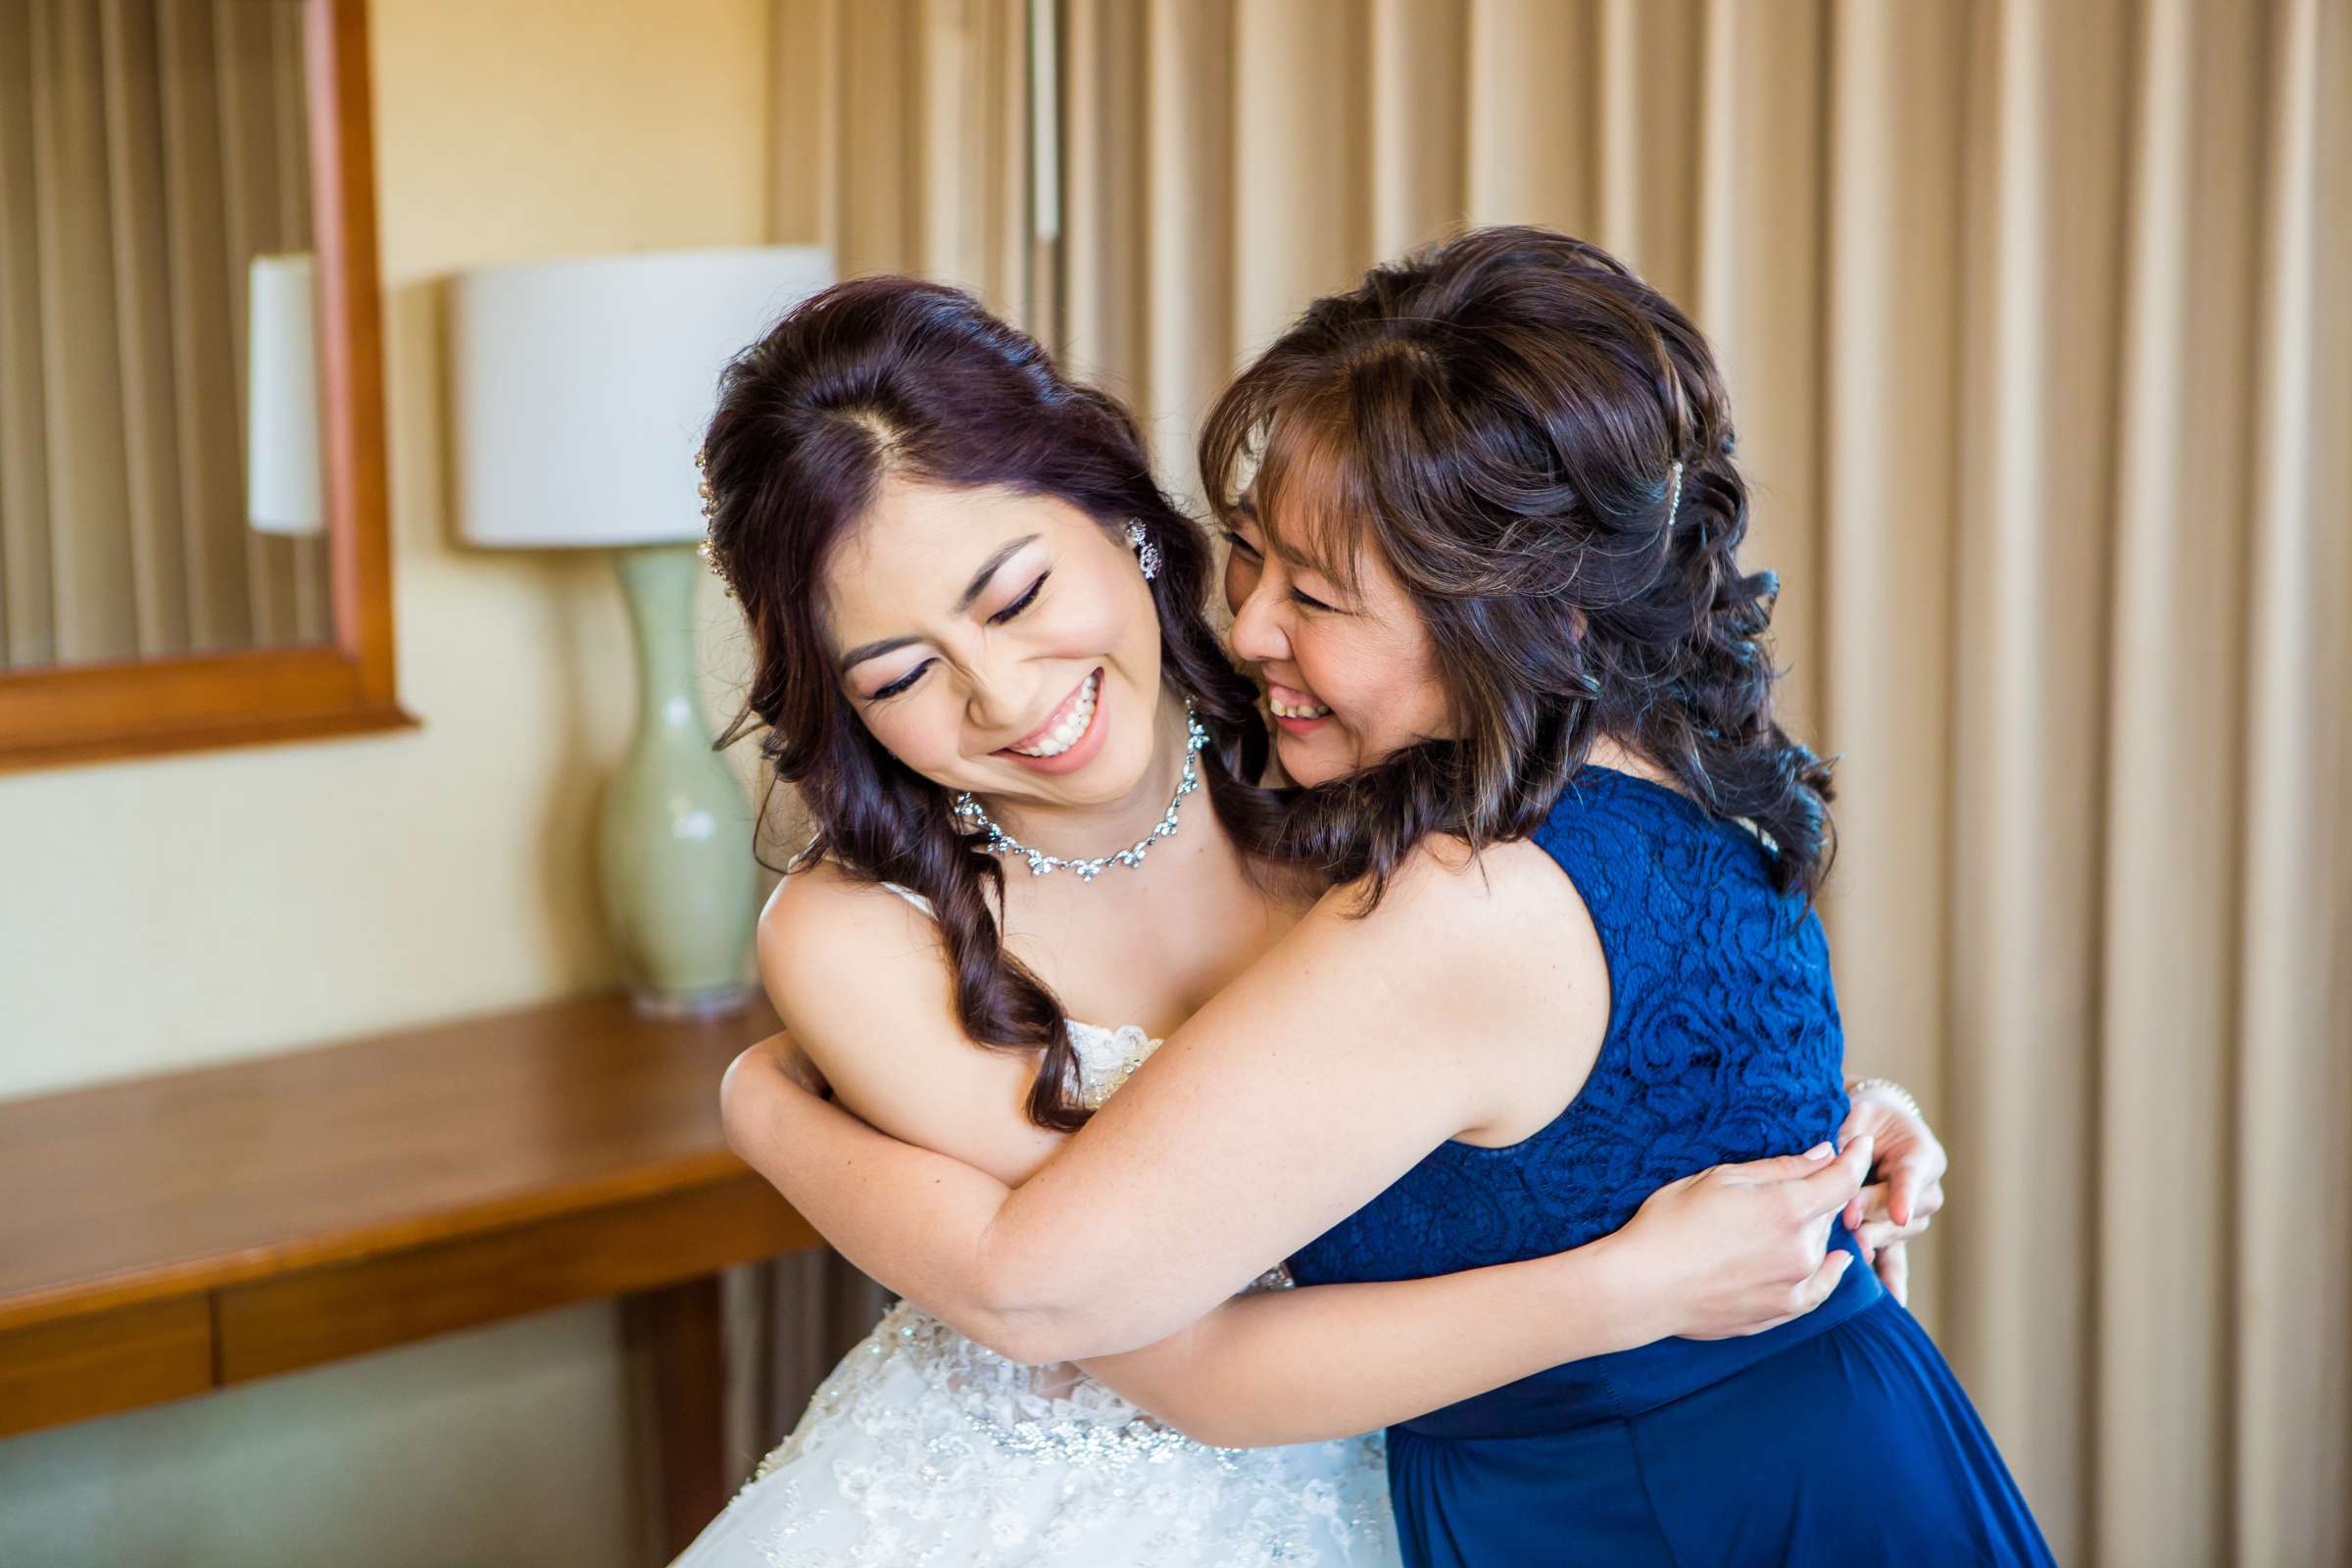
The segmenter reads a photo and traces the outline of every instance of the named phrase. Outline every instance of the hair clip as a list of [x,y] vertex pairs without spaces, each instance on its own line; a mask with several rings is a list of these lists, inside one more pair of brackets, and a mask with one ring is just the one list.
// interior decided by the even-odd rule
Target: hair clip
[[697,546],[698,553],[708,568],[720,579],[725,596],[730,599],[736,598],[731,578],[716,554],[708,532],[708,525],[714,517],[717,507],[714,489],[707,477],[709,464],[707,448],[697,450],[694,461],[699,472],[705,475],[698,482],[702,514],[706,521],[706,534]]

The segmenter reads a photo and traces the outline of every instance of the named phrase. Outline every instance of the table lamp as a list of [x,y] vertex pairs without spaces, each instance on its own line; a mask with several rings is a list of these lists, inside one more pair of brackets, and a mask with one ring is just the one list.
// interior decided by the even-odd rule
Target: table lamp
[[501,548],[603,548],[612,551],[627,602],[640,679],[634,735],[600,809],[598,856],[608,918],[639,1009],[658,1014],[714,1014],[738,1008],[751,994],[744,978],[759,891],[742,784],[715,752],[696,697],[693,618],[703,526],[694,458],[715,400],[719,369],[794,304],[833,280],[829,252],[808,246],[623,254],[479,270],[455,278],[450,296],[451,394],[458,534],[472,545]]
[[315,268],[309,252],[254,256],[249,265],[247,368],[247,515],[255,531],[286,537],[316,537],[324,531],[316,339]]

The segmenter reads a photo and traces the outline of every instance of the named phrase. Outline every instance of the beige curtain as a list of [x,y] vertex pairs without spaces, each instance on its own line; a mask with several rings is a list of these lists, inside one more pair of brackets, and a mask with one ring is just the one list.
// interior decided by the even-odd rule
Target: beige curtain
[[[1463,222],[1544,221],[1611,246],[1695,314],[1728,363],[1759,512],[1751,558],[1783,572],[1779,634],[1793,717],[1840,765],[1840,859],[1829,907],[1854,1068],[1913,1083],[1952,1146],[1952,1207],[1923,1250],[1914,1301],[1972,1391],[2065,1561],[2120,1565],[2352,1560],[2352,321],[2342,258],[2352,237],[2352,4],[2337,0],[1079,0],[846,5],[795,0],[780,11],[779,234],[834,238],[851,269],[916,268],[974,283],[1147,415],[1173,481],[1190,480],[1192,431],[1220,382],[1309,298]],[[1045,190],[1025,190],[1013,120],[1027,24],[1041,21],[1051,72]]]
[[0,669],[321,640],[331,634],[322,543],[256,535],[245,523],[243,421],[248,262],[258,253],[310,248],[310,175],[299,6],[283,0],[0,0]]
[[830,245],[844,276],[872,271],[916,271],[973,288],[998,312],[1035,328],[1038,310],[1050,307],[1050,255],[1034,241],[1030,14],[1022,0],[776,0],[774,38],[775,172],[772,227],[778,240]]

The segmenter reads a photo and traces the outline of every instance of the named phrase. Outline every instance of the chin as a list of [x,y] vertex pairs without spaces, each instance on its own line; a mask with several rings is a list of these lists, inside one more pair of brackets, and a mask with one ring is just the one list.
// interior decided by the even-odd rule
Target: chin
[[1326,783],[1343,775],[1346,771],[1319,755],[1311,742],[1300,740],[1277,729],[1275,736],[1275,752],[1285,776],[1294,785],[1310,788]]
[[[1141,787],[1151,767],[1152,758],[1147,737],[1147,745],[1130,753],[1123,744],[1115,753],[1109,748],[1087,768],[1066,780],[1070,800],[1075,804],[1107,806],[1123,800]],[[1123,733],[1119,738],[1122,743],[1133,738]]]

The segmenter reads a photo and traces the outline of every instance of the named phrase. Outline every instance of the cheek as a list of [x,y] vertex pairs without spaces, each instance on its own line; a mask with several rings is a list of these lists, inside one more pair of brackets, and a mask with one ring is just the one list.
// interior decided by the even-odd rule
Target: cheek
[[862,710],[860,718],[877,741],[906,766],[937,782],[950,782],[946,777],[960,758],[960,711],[951,699],[943,698],[939,689],[944,685],[935,672],[922,689],[883,706]]
[[1125,572],[1089,572],[1082,580],[1072,581],[1047,613],[1025,632],[1042,652],[1060,657],[1091,659],[1108,655],[1130,663],[1157,650],[1157,619],[1150,592],[1141,575],[1130,569]]
[[1451,729],[1446,699],[1433,669],[1409,651],[1398,651],[1383,661],[1380,687],[1376,699],[1380,724],[1371,739],[1381,752],[1396,750],[1427,738],[1446,737]]
[[1303,613],[1294,617],[1288,638],[1291,654],[1305,681],[1322,702],[1332,707],[1353,729],[1375,720],[1384,705],[1383,672],[1375,651],[1367,646],[1360,625]]
[[1333,707],[1367,757],[1376,756],[1446,730],[1446,702],[1424,651],[1417,644],[1404,646],[1354,621],[1337,627],[1327,622],[1302,629],[1292,644],[1301,671],[1321,700]]

